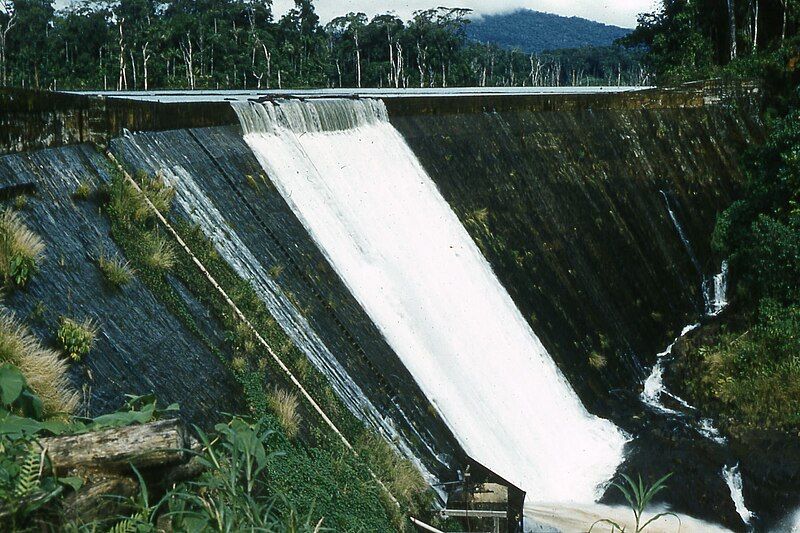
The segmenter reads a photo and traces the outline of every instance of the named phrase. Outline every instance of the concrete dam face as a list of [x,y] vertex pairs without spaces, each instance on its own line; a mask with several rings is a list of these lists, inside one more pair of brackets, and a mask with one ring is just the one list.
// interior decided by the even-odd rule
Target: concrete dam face
[[[667,502],[678,511],[737,530],[747,529],[746,512],[775,517],[788,509],[747,507],[749,493],[770,490],[733,473],[747,472],[747,458],[713,433],[713,422],[678,414],[658,371],[668,346],[685,328],[725,305],[723,259],[711,253],[710,237],[717,214],[735,199],[741,180],[737,154],[763,136],[749,98],[686,88],[609,94],[531,94],[328,97],[300,99],[224,94],[195,98],[145,96],[129,101],[68,96],[63,103],[15,107],[0,161],[0,184],[6,204],[27,192],[26,221],[47,239],[48,259],[23,299],[14,294],[3,303],[46,339],[59,315],[81,313],[102,323],[98,353],[71,377],[84,390],[88,413],[100,413],[124,394],[154,393],[165,402],[179,401],[188,420],[206,423],[216,412],[240,412],[244,397],[226,362],[237,355],[226,336],[226,317],[214,288],[192,269],[201,266],[237,302],[249,321],[272,325],[261,335],[316,404],[340,406],[330,420],[348,436],[363,426],[374,429],[417,465],[431,485],[455,480],[467,466],[524,490],[529,505],[561,504],[575,507],[619,503],[608,485],[617,473],[674,474]],[[99,254],[135,255],[138,244],[121,241],[119,229],[93,203],[74,199],[75,188],[86,181],[101,192],[119,179],[117,163],[132,176],[156,177],[175,192],[162,234],[180,239],[175,270],[161,285],[136,280],[119,292],[105,285],[93,264]],[[265,384],[288,379],[282,373],[266,371]]]

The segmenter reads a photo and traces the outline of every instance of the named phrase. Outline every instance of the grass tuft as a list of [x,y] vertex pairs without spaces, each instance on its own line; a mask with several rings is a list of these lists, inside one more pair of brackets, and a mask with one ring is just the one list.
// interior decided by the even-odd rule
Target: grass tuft
[[98,267],[107,281],[111,284],[119,288],[131,282],[135,274],[134,270],[130,265],[130,263],[117,256],[109,257],[105,254],[101,254],[97,261]]
[[277,417],[279,422],[283,428],[285,433],[288,438],[292,439],[298,434],[300,426],[299,401],[295,394],[282,389],[274,388],[267,396],[267,402],[269,407]]
[[374,433],[367,433],[362,436],[357,443],[359,454],[366,458],[378,477],[383,480],[394,497],[410,506],[405,512],[415,513],[419,510],[414,508],[421,499],[428,489],[428,485],[417,468],[407,459],[396,452],[386,440]]
[[48,418],[53,416],[73,413],[78,405],[78,393],[73,389],[67,376],[68,365],[56,351],[44,348],[25,326],[18,322],[13,314],[0,309],[0,362],[13,364],[23,373],[30,388],[42,400],[44,416]]
[[95,340],[98,330],[97,326],[91,319],[87,319],[81,322],[65,317],[61,317],[60,324],[57,334],[57,338],[60,345],[66,354],[74,361],[79,362],[90,352]]
[[284,269],[283,265],[279,264],[275,264],[270,267],[268,271],[268,274],[272,279],[276,279],[280,277],[284,270]]
[[0,273],[4,287],[21,287],[27,283],[43,257],[45,246],[41,238],[24,224],[17,212],[11,209],[6,209],[0,216]]
[[591,367],[597,370],[604,368],[607,364],[607,358],[603,355],[596,351],[594,351],[589,354],[588,362]]
[[144,176],[139,179],[141,191],[137,190],[128,180],[119,180],[112,187],[110,194],[110,204],[111,208],[122,222],[129,226],[132,222],[140,223],[145,222],[153,218],[155,214],[146,200],[150,201],[159,212],[166,213],[170,210],[174,195],[174,189],[166,185],[161,178],[151,178]]
[[176,253],[173,244],[165,237],[159,233],[153,232],[146,235],[145,246],[145,254],[143,259],[146,265],[158,271],[169,271],[174,267],[176,259]]
[[87,200],[91,196],[92,190],[91,184],[86,180],[81,180],[74,191],[72,196],[76,200]]

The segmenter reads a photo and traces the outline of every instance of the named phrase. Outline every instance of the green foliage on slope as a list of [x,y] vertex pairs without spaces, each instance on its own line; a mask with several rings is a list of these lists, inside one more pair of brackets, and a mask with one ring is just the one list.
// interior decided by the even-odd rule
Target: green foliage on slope
[[[239,319],[182,248],[174,243],[175,259],[171,272],[156,268],[148,262],[147,240],[155,232],[166,233],[150,211],[139,210],[143,196],[171,196],[158,178],[136,176],[144,192],[140,194],[117,172],[109,188],[106,209],[111,222],[112,235],[141,279],[191,331],[227,364],[241,385],[250,411],[271,432],[265,443],[269,451],[280,451],[282,455],[272,458],[261,476],[266,490],[283,496],[300,514],[318,520],[324,517],[324,525],[343,531],[387,531],[404,528],[403,516],[369,474],[370,467],[387,486],[402,488],[392,493],[400,502],[402,512],[424,512],[430,507],[428,488],[415,468],[389,450],[395,461],[385,462],[387,446],[360,446],[358,458],[345,448],[339,439],[305,403],[299,408],[287,433],[285,405],[275,401],[273,384],[290,391],[296,389],[244,323]],[[304,354],[298,350],[270,314],[249,283],[238,276],[216,251],[213,244],[197,226],[175,218],[171,222],[194,254],[236,304],[257,331],[291,369],[339,428],[352,443],[363,442],[372,434],[340,401],[323,375],[310,366]],[[175,282],[182,284],[210,313],[226,334],[226,346],[218,346],[202,332],[175,287]],[[408,482],[411,471],[415,482]]]
[[732,278],[734,282],[734,320],[721,326],[721,330],[708,345],[696,348],[689,356],[696,367],[690,374],[687,387],[692,396],[723,416],[731,428],[763,428],[800,429],[800,276],[800,111],[795,110],[771,125],[767,144],[747,155],[749,170],[744,196],[719,216],[712,243],[721,255],[730,258]]

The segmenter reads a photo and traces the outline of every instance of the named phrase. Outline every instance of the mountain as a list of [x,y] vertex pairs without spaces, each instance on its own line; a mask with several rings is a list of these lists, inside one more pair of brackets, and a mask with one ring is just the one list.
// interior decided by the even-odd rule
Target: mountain
[[632,30],[575,17],[566,17],[525,9],[509,13],[485,16],[473,20],[467,27],[467,35],[473,41],[494,43],[505,48],[517,48],[527,53],[568,48],[592,47],[612,45],[613,41],[629,34]]

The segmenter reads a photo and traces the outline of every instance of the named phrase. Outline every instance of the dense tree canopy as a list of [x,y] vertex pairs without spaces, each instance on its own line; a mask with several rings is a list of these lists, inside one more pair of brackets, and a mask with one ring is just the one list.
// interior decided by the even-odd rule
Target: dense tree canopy
[[629,45],[645,45],[648,49],[647,62],[663,81],[674,81],[694,77],[706,77],[714,72],[715,68],[729,64],[738,58],[758,57],[767,52],[790,48],[797,35],[800,22],[800,0],[662,0],[660,9],[655,12],[641,15],[637,29],[622,41]]
[[56,11],[52,0],[0,0],[0,84],[21,87],[122,90],[169,88],[385,87],[604,84],[632,84],[645,82],[649,78],[638,62],[641,52],[612,47],[533,55],[467,40],[468,9],[438,8],[417,12],[410,22],[385,13],[370,20],[362,13],[346,13],[322,27],[311,0],[295,0],[295,7],[278,19],[273,14],[271,0],[84,0],[70,3],[65,10]]

